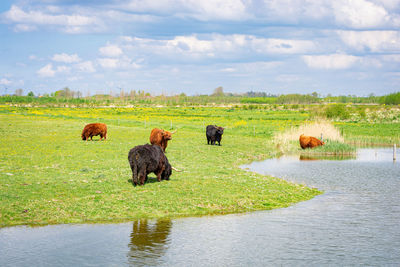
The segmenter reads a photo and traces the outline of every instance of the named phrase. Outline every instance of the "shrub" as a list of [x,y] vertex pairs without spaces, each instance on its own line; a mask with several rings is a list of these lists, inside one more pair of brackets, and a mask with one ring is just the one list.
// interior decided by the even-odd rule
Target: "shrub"
[[350,117],[350,113],[346,106],[342,104],[337,104],[333,105],[329,105],[325,110],[325,116],[330,119],[340,119],[344,120],[349,118]]

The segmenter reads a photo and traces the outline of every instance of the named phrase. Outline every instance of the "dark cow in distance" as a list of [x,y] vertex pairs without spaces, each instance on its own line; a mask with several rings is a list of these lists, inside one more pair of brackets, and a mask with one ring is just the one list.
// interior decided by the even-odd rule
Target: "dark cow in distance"
[[168,141],[172,139],[172,134],[173,134],[177,131],[172,132],[166,131],[162,129],[155,128],[151,131],[150,138],[150,142],[151,144],[160,146],[163,149],[164,153],[166,149],[168,144]]
[[89,139],[92,140],[92,137],[95,136],[100,135],[100,139],[101,141],[104,136],[104,140],[106,140],[107,134],[107,128],[106,124],[102,123],[90,123],[92,124],[87,124],[84,128],[81,135],[82,139],[88,141]]
[[217,141],[219,146],[221,141],[221,140],[224,129],[223,127],[219,127],[215,125],[208,125],[206,128],[207,145],[208,143],[209,145],[211,141],[211,145],[215,145],[216,140]]
[[169,180],[169,178],[172,173],[172,168],[160,146],[156,145],[144,144],[146,145],[140,145],[133,148],[129,151],[128,158],[132,172],[132,181],[135,186],[138,184],[143,186],[147,179],[147,175],[152,172],[156,175],[159,182],[162,180]]
[[315,147],[324,145],[325,143],[318,139],[314,137],[310,136],[305,136],[303,133],[299,138],[300,145],[302,149],[310,148],[314,148]]

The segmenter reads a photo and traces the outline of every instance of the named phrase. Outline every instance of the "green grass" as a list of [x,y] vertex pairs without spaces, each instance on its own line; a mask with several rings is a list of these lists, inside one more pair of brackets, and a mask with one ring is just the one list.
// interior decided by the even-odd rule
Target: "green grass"
[[[290,127],[299,125],[309,118],[307,114],[297,111],[248,110],[232,108],[151,108],[28,108],[0,106],[0,226],[95,222],[111,222],[133,220],[141,218],[172,218],[186,216],[235,213],[286,207],[300,201],[307,200],[321,193],[316,189],[290,183],[280,179],[245,171],[238,167],[242,164],[271,157],[277,150],[270,140],[274,134]],[[172,122],[172,128],[179,129],[169,144],[166,155],[173,166],[184,171],[179,173],[174,172],[170,181],[156,182],[154,174],[150,175],[150,181],[143,186],[134,187],[129,181],[131,172],[127,158],[129,150],[134,146],[147,143],[151,129],[155,127],[169,129]],[[79,138],[85,122],[106,122],[108,126],[108,141],[84,142]],[[220,146],[206,146],[205,129],[206,124],[215,124],[226,127]],[[340,126],[353,137],[357,135],[356,126],[344,123]],[[381,131],[381,135],[388,134],[385,138],[396,138],[391,131]]]
[[[34,114],[36,109],[16,110],[23,115],[13,114],[0,114],[0,132],[2,137],[0,147],[0,226],[27,224],[31,225],[132,220],[142,218],[159,218],[166,217],[195,216],[207,214],[223,214],[286,207],[297,202],[309,199],[321,193],[317,190],[286,182],[276,178],[260,175],[242,170],[239,165],[261,157],[265,158],[271,149],[267,138],[240,135],[241,130],[232,134],[228,129],[222,138],[222,146],[207,146],[203,125],[191,117],[184,120],[167,149],[167,156],[172,165],[185,171],[180,173],[173,173],[170,181],[156,182],[153,173],[149,182],[144,186],[133,187],[128,181],[132,177],[127,158],[129,149],[137,145],[147,143],[151,128],[117,119],[118,115],[113,119],[107,118],[106,113],[101,113],[102,120],[106,120],[109,128],[107,141],[83,142],[79,137],[84,124],[67,109],[56,110],[65,112],[65,117],[46,114]],[[77,111],[78,115],[87,116],[92,111],[84,109]],[[165,120],[160,112],[160,123]],[[151,119],[156,120],[157,115],[153,115]]]

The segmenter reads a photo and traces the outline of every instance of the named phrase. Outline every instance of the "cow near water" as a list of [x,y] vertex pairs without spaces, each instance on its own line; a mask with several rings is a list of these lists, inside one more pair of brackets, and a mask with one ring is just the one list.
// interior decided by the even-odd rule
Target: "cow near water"
[[310,136],[305,136],[303,133],[299,138],[300,145],[302,149],[310,148],[314,148],[315,147],[324,145],[325,143],[318,139],[314,137]]
[[172,168],[160,146],[156,145],[144,144],[146,145],[140,145],[133,148],[129,151],[128,158],[132,172],[132,181],[135,186],[138,184],[140,185],[144,185],[148,178],[147,175],[152,172],[156,175],[159,182],[162,180],[169,180],[169,178],[172,173]]
[[220,144],[222,137],[222,136],[224,129],[223,127],[219,127],[215,125],[208,125],[206,128],[207,145],[208,144],[215,145],[215,142],[218,142],[219,147],[222,144]]
[[89,139],[92,140],[92,137],[95,136],[100,135],[100,140],[102,140],[104,136],[104,140],[106,140],[107,134],[107,128],[106,124],[102,123],[90,123],[92,124],[87,124],[84,128],[81,135],[82,139],[88,141]]

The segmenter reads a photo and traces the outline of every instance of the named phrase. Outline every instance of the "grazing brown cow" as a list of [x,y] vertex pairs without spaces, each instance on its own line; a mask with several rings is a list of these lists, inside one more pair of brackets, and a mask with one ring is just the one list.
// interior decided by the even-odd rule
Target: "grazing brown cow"
[[160,146],[163,150],[164,153],[167,147],[167,142],[172,139],[172,134],[173,134],[177,131],[172,132],[166,131],[162,129],[155,128],[151,131],[150,138],[150,143],[154,145],[155,144]]
[[309,148],[313,148],[317,146],[321,146],[325,144],[325,143],[318,139],[314,137],[310,136],[304,136],[302,133],[299,138],[300,145],[302,149]]
[[82,140],[84,140],[88,141],[89,139],[92,140],[92,137],[95,136],[100,135],[100,140],[102,140],[103,136],[105,141],[107,134],[107,128],[106,124],[102,123],[90,123],[92,124],[87,124],[84,128],[82,132]]

